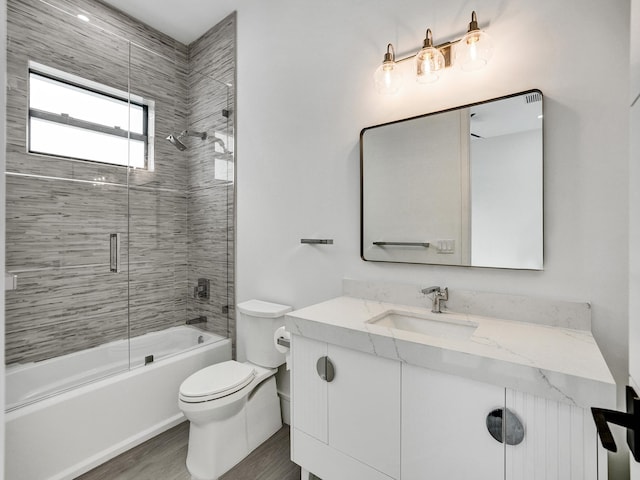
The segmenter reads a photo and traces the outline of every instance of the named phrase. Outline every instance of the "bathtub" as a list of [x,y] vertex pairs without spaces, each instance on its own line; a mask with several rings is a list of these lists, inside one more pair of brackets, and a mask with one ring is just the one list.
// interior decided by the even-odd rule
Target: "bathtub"
[[7,480],[53,480],[72,479],[117,455],[184,421],[177,399],[179,385],[190,374],[208,365],[231,359],[231,340],[188,326],[181,326],[132,338],[130,351],[126,340],[113,342],[83,351],[40,362],[10,367],[6,370],[5,471]]

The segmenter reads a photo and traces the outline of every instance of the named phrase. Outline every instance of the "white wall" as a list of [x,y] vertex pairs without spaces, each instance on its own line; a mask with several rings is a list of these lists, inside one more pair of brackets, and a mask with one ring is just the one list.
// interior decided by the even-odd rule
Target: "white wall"
[[[629,101],[629,0],[537,0],[444,1],[440,0],[272,0],[266,2],[238,1],[238,98],[237,301],[260,298],[300,307],[341,294],[342,277],[447,286],[451,289],[472,289],[592,302],[594,334],[619,385],[627,382],[628,245]],[[540,272],[415,265],[367,263],[359,259],[359,131],[366,126],[530,89],[539,87],[545,95],[545,270]],[[383,58],[387,42],[393,42],[400,55],[419,49],[426,27],[433,29],[436,43],[464,33],[472,8],[495,41],[495,54],[488,68],[474,73],[450,72],[434,86],[409,85],[396,97],[386,98],[376,95],[370,76]],[[334,246],[305,246],[298,239],[315,236],[334,238]]]
[[542,148],[539,129],[498,136],[471,140],[471,264],[478,266],[497,265],[509,268],[521,267],[539,269],[543,258],[543,237],[541,229],[543,222],[541,207],[543,203],[541,171]]
[[[468,144],[469,132],[467,112],[454,111],[366,130],[363,139],[363,153],[366,160],[363,179],[364,191],[363,254],[368,260],[401,261],[413,263],[449,264],[460,264],[462,260],[462,249],[469,250],[466,234],[463,242],[463,226],[468,224]],[[374,246],[375,241],[418,242],[429,242],[433,244],[430,248],[417,247],[403,248]],[[435,245],[438,239],[455,241],[454,253],[440,254]]]

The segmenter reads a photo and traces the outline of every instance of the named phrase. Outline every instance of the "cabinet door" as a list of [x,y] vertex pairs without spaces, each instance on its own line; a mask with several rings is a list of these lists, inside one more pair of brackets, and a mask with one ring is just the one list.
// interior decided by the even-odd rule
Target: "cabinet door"
[[490,436],[486,426],[486,416],[493,410],[504,406],[505,394],[504,388],[481,383],[405,364],[402,368],[402,480],[479,479],[502,479],[504,475],[504,446]]
[[[506,405],[523,423],[525,434],[521,444],[513,446],[506,446],[505,451],[506,480],[535,480],[539,479],[554,480],[604,480],[605,475],[598,476],[598,444],[594,423],[589,410],[575,406],[558,402],[529,394],[506,389]],[[606,457],[602,459],[606,464]]]
[[291,346],[292,365],[291,376],[291,385],[292,399],[291,403],[292,417],[292,426],[327,444],[327,382],[321,379],[316,370],[316,364],[319,358],[327,355],[327,344],[293,334]]
[[328,387],[328,437],[330,446],[396,479],[400,477],[400,363],[395,361],[335,346],[329,344],[328,355],[335,368],[335,377]]

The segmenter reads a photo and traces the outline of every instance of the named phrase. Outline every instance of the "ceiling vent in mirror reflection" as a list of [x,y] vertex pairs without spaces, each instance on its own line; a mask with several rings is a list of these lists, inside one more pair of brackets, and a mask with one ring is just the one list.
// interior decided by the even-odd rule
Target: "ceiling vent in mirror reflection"
[[543,269],[543,110],[542,93],[534,90],[366,128],[361,131],[361,258],[368,261],[412,263],[537,270]]
[[461,38],[434,46],[433,39],[433,34],[430,28],[427,28],[422,48],[414,55],[396,60],[394,46],[389,43],[381,65],[380,64],[374,73],[374,85],[379,94],[390,95],[400,92],[405,77],[401,63],[413,61],[416,81],[422,84],[434,83],[439,79],[443,70],[453,65],[464,71],[474,71],[484,68],[492,57],[493,51],[493,42],[490,36],[479,28],[476,14],[473,10],[471,21],[468,26],[467,33]]

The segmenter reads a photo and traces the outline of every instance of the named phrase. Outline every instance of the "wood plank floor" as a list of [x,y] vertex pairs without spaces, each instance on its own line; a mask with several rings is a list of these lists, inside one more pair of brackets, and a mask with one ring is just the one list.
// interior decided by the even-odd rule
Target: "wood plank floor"
[[[189,422],[185,422],[157,436],[77,478],[77,480],[191,480],[185,465],[187,451]],[[300,480],[300,467],[290,461],[290,452],[289,427],[286,425],[231,470],[222,476],[219,480]]]

